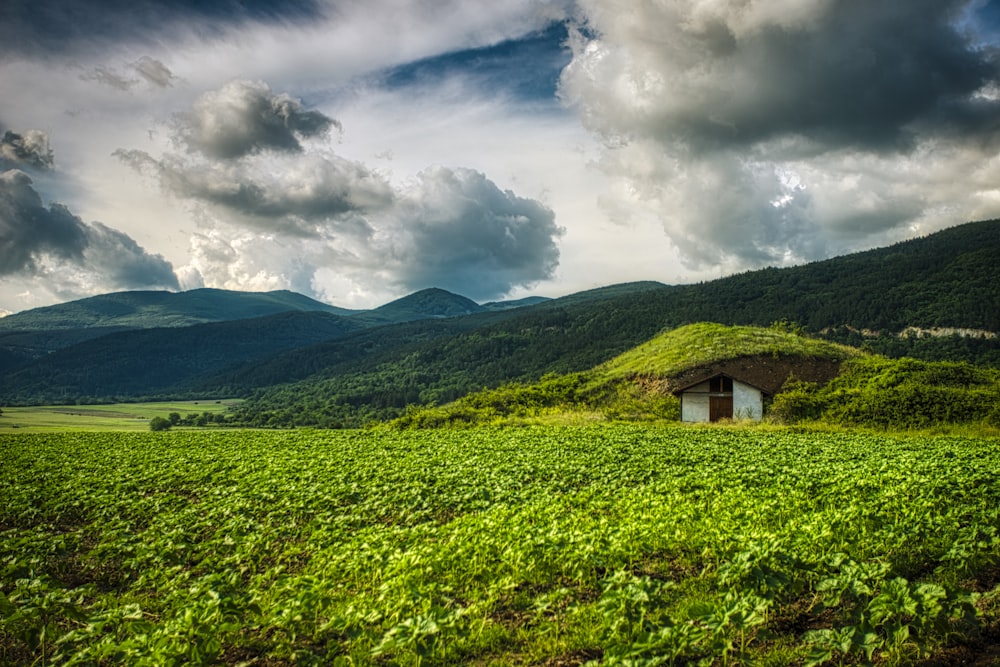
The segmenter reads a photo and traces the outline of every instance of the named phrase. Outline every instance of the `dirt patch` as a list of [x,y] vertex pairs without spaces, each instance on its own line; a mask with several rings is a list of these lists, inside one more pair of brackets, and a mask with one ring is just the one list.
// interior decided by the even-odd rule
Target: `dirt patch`
[[995,667],[1000,666],[1000,632],[995,628],[988,628],[983,633],[959,645],[947,647],[937,651],[929,658],[916,663],[916,667],[949,667],[958,666],[981,667]]
[[777,394],[788,378],[793,376],[797,379],[822,385],[827,383],[840,373],[841,361],[823,358],[781,355],[760,355],[740,357],[711,364],[691,368],[680,375],[665,380],[658,388],[662,390],[675,391],[679,388],[689,386],[719,374],[723,374],[763,390],[772,395]]

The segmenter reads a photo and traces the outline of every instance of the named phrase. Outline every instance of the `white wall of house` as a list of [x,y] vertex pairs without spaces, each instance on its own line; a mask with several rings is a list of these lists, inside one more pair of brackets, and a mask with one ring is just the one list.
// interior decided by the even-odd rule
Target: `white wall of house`
[[734,380],[733,385],[733,401],[734,419],[748,419],[759,421],[762,419],[763,409],[763,396],[761,391],[749,385],[744,384]]
[[[763,409],[763,396],[761,391],[749,385],[733,380],[733,419],[749,419],[758,421],[762,419]],[[681,422],[708,422],[710,418],[709,403],[709,382],[705,381],[684,391],[681,398]]]
[[709,422],[709,382],[705,381],[684,391],[681,397],[681,422]]

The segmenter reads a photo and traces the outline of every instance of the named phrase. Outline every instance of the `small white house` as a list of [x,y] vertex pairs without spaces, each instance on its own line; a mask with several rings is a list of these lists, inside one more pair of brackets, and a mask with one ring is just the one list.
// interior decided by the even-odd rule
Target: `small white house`
[[721,373],[675,389],[673,393],[679,396],[681,401],[681,422],[713,422],[723,419],[742,419],[761,420],[763,415],[764,396],[770,393],[757,387]]

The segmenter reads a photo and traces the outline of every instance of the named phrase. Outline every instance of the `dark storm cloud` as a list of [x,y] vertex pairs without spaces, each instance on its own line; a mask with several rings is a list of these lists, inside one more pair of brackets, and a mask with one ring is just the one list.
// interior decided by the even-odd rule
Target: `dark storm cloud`
[[62,259],[79,262],[87,245],[87,233],[84,223],[63,206],[56,204],[46,209],[39,195],[32,186],[32,180],[28,175],[18,170],[8,170],[0,174],[0,276],[33,271],[37,257],[42,254],[53,255]]
[[253,285],[258,289],[292,288],[309,293],[319,271],[330,273],[364,291],[413,291],[435,285],[480,301],[500,298],[516,287],[529,286],[552,276],[560,258],[556,241],[564,231],[555,224],[553,211],[535,201],[501,189],[483,174],[472,170],[437,167],[422,172],[381,209],[351,215],[363,219],[367,234],[334,234],[306,239],[287,234],[249,235],[246,228],[220,222],[212,229],[193,238],[193,261],[184,274],[198,284],[221,285]]
[[[165,191],[203,206],[202,220],[291,239],[309,240],[313,270],[331,265],[350,274],[358,283],[387,283],[411,290],[435,285],[478,299],[498,298],[517,286],[528,285],[551,277],[560,259],[556,241],[564,231],[555,224],[554,213],[538,202],[500,189],[482,173],[466,169],[432,168],[421,173],[409,186],[396,190],[359,163],[338,158],[298,155],[271,158],[266,170],[281,172],[280,180],[267,180],[250,163],[192,164],[174,155],[156,160],[142,151],[117,151],[118,157],[138,170],[153,175]],[[244,273],[254,273],[245,267],[251,259],[217,238],[210,244],[217,252],[204,252],[209,245],[201,244],[199,266],[202,280],[215,285],[232,280],[233,266],[238,264]],[[302,263],[302,256],[290,255],[283,261]],[[242,242],[242,253],[250,252],[253,244]],[[280,245],[270,244],[272,253],[280,254]]]
[[305,108],[290,96],[274,94],[264,83],[236,81],[200,97],[190,111],[177,115],[173,125],[175,145],[188,149],[154,156],[139,150],[117,150],[114,155],[136,170],[153,177],[163,191],[191,203],[204,231],[193,239],[193,263],[184,269],[185,280],[200,284],[229,285],[250,280],[259,285],[286,286],[294,274],[297,287],[311,282],[317,271],[326,270],[367,289],[441,287],[486,300],[552,276],[559,257],[556,240],[564,231],[555,224],[553,212],[538,202],[502,190],[482,173],[466,169],[428,168],[406,185],[395,186],[365,164],[332,154],[327,146],[299,142],[307,138],[322,136],[338,124],[323,113]]
[[299,152],[303,149],[300,140],[321,137],[333,129],[340,129],[340,123],[318,111],[304,109],[302,103],[286,94],[274,94],[267,85],[261,82],[235,80],[218,90],[203,94],[195,103],[191,111],[176,115],[175,130],[179,139],[191,150],[215,159],[233,159],[267,150],[286,152]]
[[177,287],[177,281],[170,264],[158,255],[150,255],[128,236],[100,223],[87,224],[62,205],[56,204],[46,207],[28,175],[18,170],[9,170],[0,174],[0,275],[15,276],[32,276],[39,272],[42,264],[50,260],[80,269],[89,274],[96,285],[104,288]]
[[[395,211],[391,263],[388,268],[392,280],[409,289],[437,286],[480,300],[508,293],[514,286],[527,285],[552,277],[560,256],[555,240],[564,232],[556,225],[553,211],[534,200],[520,197],[509,191],[502,191],[482,173],[467,169],[450,169],[438,167],[421,172],[414,187],[404,193]],[[375,255],[371,268],[376,270],[385,264]]]
[[588,30],[574,38],[574,59],[561,75],[560,94],[606,142],[605,170],[627,183],[626,192],[661,218],[669,236],[695,266],[733,261],[744,266],[819,258],[902,228],[933,213],[985,197],[982,186],[970,183],[964,192],[940,177],[1000,151],[1000,61],[997,46],[969,28],[969,12],[983,11],[982,3],[965,0],[912,0],[908,2],[863,2],[856,0],[809,0],[758,2],[674,0],[637,4],[624,13],[613,0],[581,0]]
[[2,139],[0,139],[0,169],[12,167],[28,167],[45,170],[52,169],[54,162],[53,153],[49,146],[48,136],[41,131],[31,130],[21,133],[8,130],[3,132]]
[[165,191],[179,198],[191,200],[206,206],[227,220],[265,231],[301,236],[320,236],[334,230],[366,235],[367,227],[355,213],[384,208],[393,198],[393,191],[385,181],[361,164],[333,156],[325,157],[310,155],[272,156],[273,163],[261,165],[244,161],[192,162],[180,156],[167,156],[159,160],[141,151],[119,151],[114,152],[125,163],[140,171],[154,175]]
[[107,42],[147,44],[172,31],[181,28],[207,36],[220,35],[229,28],[252,23],[304,23],[320,16],[319,3],[314,0],[289,0],[278,3],[267,0],[90,0],[83,2],[68,0],[6,0],[0,3],[0,56],[16,54],[38,56],[69,52],[82,52]]
[[[824,147],[896,150],[912,148],[917,133],[941,126],[960,126],[981,114],[982,101],[972,100],[972,94],[1000,76],[996,50],[975,46],[955,25],[965,1],[913,0],[906,2],[863,2],[839,0],[826,3],[803,3],[800,16],[783,21],[783,17],[753,16],[758,7],[719,3],[717,12],[699,11],[683,2],[643,8],[639,20],[611,24],[608,44],[580,54],[564,77],[564,91],[600,129],[616,134],[640,132],[666,142],[679,142],[697,151],[735,146],[747,147],[778,138],[799,137]],[[602,95],[589,86],[615,84]],[[617,121],[609,113],[613,104],[623,113]],[[990,104],[994,117],[999,107]]]
[[[730,111],[722,110],[717,118],[736,131],[729,135],[715,127],[691,128],[708,140],[754,142],[781,135],[798,134],[828,146],[877,150],[911,149],[919,135],[940,125],[962,127],[975,105],[970,96],[998,76],[996,52],[971,48],[965,37],[953,27],[957,4],[933,0],[910,0],[906,3],[840,2],[819,30],[792,31],[770,28],[738,49],[732,62],[750,63],[734,72],[733,82],[740,77],[754,77],[755,87],[734,87],[737,94],[729,99]],[[725,103],[725,91],[715,101]]]
[[322,137],[334,128],[340,129],[339,123],[320,112],[304,108],[302,103],[285,94],[274,94],[265,83],[238,80],[198,97],[191,110],[174,116],[173,141],[188,148],[187,153],[171,153],[158,158],[137,150],[117,150],[115,155],[138,171],[153,175],[166,193],[202,204],[227,221],[266,231],[299,236],[319,236],[334,231],[365,235],[369,230],[355,213],[386,207],[393,198],[392,188],[382,178],[360,163],[334,156],[305,153],[300,140]]
[[162,256],[150,254],[128,235],[98,222],[94,222],[87,226],[88,242],[86,253],[86,262],[89,267],[100,272],[102,283],[108,287],[136,289],[143,288],[178,288],[177,278],[170,263],[164,260]]

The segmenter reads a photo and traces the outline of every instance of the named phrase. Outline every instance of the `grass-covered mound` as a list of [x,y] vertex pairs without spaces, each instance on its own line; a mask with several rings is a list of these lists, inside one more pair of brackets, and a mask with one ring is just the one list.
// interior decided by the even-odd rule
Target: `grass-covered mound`
[[860,354],[856,349],[805,336],[786,324],[776,324],[769,328],[698,323],[670,330],[588,371],[564,375],[550,375],[533,384],[512,384],[471,394],[444,406],[414,408],[392,424],[403,429],[519,421],[648,420],[679,418],[679,400],[670,393],[694,373],[734,360],[764,360],[751,366],[764,367],[776,389],[791,375],[817,361],[825,361],[837,365],[842,361]]
[[784,422],[821,421],[845,425],[895,429],[910,429],[963,424],[1000,427],[1000,369],[978,367],[964,362],[929,362],[906,358],[894,359],[878,356],[855,358],[845,364],[842,374],[825,386],[804,382],[790,384],[784,392],[775,397],[771,413],[774,418]]
[[693,367],[709,365],[733,358],[766,356],[773,357],[823,358],[840,361],[859,355],[857,349],[806,336],[792,325],[776,323],[770,327],[740,326],[728,326],[712,323],[698,323],[680,327],[664,333],[618,356],[595,369],[607,380],[642,377],[676,377]]

